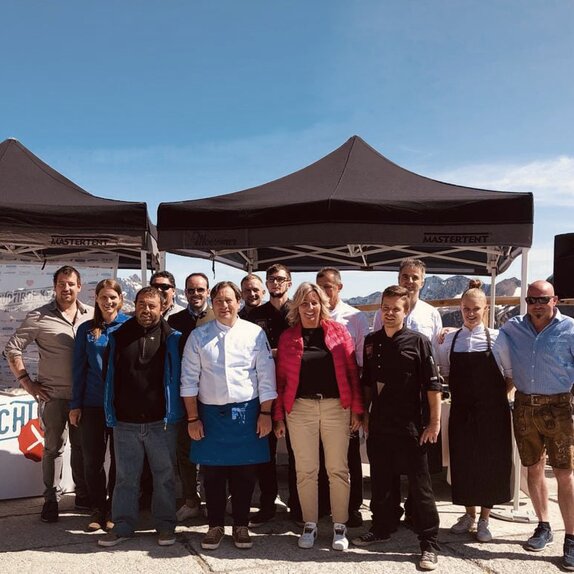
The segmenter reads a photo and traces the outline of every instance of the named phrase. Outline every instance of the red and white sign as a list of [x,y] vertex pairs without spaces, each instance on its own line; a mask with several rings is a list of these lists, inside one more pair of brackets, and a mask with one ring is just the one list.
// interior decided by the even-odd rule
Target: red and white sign
[[35,462],[40,462],[42,458],[44,447],[44,434],[41,428],[38,417],[28,421],[23,427],[18,437],[18,443],[20,451],[24,454],[25,457]]

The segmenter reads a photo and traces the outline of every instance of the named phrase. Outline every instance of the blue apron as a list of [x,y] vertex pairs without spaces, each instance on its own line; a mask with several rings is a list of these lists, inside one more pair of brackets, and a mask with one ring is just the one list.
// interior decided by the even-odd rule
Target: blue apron
[[258,415],[260,410],[259,398],[245,402],[222,405],[209,405],[198,403],[199,416],[203,424],[204,438],[199,441],[191,440],[190,459],[193,463],[214,466],[234,466],[264,463],[270,460],[268,437],[259,438],[256,432]]

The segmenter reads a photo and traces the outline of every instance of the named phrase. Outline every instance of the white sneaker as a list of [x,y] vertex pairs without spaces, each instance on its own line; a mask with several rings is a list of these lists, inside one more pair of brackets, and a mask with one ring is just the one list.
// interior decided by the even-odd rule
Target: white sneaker
[[334,523],[333,530],[333,536],[332,547],[334,550],[343,551],[348,549],[349,543],[346,534],[347,530],[345,524],[339,523]]
[[302,533],[298,540],[298,547],[306,549],[312,548],[317,537],[317,527],[316,523],[312,522],[306,522]]
[[450,532],[454,534],[461,534],[473,531],[475,528],[475,518],[467,513],[460,517],[454,525],[450,528]]
[[477,528],[476,537],[479,542],[489,542],[493,539],[492,534],[488,528],[489,524],[488,519],[479,519]]
[[186,504],[184,504],[177,510],[176,514],[176,518],[178,522],[182,522],[188,519],[196,518],[202,515],[202,510],[200,505],[191,506],[191,507]]

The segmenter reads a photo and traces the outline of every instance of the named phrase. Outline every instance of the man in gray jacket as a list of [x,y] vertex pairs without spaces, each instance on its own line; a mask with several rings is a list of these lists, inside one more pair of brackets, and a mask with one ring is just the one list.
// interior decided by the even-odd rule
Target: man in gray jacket
[[[72,385],[72,365],[75,336],[78,326],[93,317],[93,309],[78,302],[77,297],[81,289],[81,274],[72,266],[63,266],[54,273],[55,300],[29,313],[6,345],[5,352],[10,368],[20,385],[39,402],[38,410],[44,434],[44,449],[42,464],[45,500],[40,519],[45,522],[56,522],[59,516],[58,506],[63,460],[62,456],[68,433],[70,438],[72,475],[76,488],[76,507],[84,509],[90,507],[84,478],[82,454],[78,429],[67,424]],[[39,353],[38,373],[35,381],[30,378],[23,360],[23,352],[30,343],[36,343]]]

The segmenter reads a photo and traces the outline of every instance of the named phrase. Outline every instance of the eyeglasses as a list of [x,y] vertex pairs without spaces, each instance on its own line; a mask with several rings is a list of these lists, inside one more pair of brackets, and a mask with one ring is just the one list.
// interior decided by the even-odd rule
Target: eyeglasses
[[184,291],[188,294],[192,295],[196,293],[198,294],[202,294],[205,293],[206,289],[204,288],[188,288]]
[[277,283],[280,285],[290,280],[288,278],[279,276],[269,276],[271,277],[267,277],[267,282],[272,283]]
[[526,303],[530,305],[537,304],[548,304],[553,297],[551,296],[538,296],[540,297],[526,296],[525,299]]
[[174,286],[170,284],[166,284],[162,283],[163,284],[151,284],[151,287],[153,287],[162,291],[169,291],[167,290],[172,289],[176,288]]

